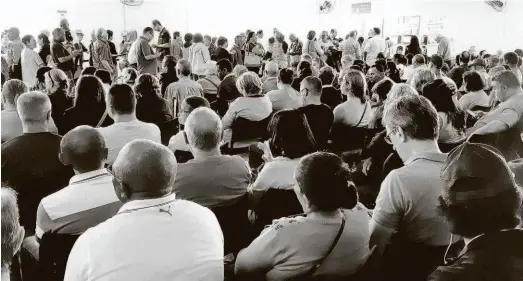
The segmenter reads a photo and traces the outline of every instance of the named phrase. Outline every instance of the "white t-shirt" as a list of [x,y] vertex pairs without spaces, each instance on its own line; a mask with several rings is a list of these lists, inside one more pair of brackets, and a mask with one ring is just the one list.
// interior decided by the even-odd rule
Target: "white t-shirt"
[[464,111],[471,109],[476,106],[488,107],[489,105],[489,98],[487,94],[482,90],[481,91],[471,92],[468,93],[462,96],[459,100],[460,103],[463,110]]
[[168,146],[171,151],[173,151],[173,153],[176,151],[190,151],[190,149],[187,143],[185,142],[184,133],[183,131],[179,131],[177,134],[170,138]]
[[294,159],[290,159],[285,157],[276,157],[273,161],[266,163],[262,170],[260,172],[256,180],[252,186],[252,190],[257,191],[266,191],[269,189],[276,189],[293,190],[295,182],[294,175],[297,166],[301,158]]
[[30,88],[36,85],[36,75],[37,71],[40,67],[44,65],[44,64],[40,56],[35,51],[28,48],[24,48],[21,53],[21,60],[22,76],[23,82],[25,82],[29,88]]
[[154,124],[142,122],[137,120],[126,122],[118,122],[110,126],[102,128],[98,128],[99,132],[103,135],[109,152],[107,164],[112,164],[115,160],[120,150],[128,143],[134,140],[143,139],[161,143],[161,134],[159,128]]
[[136,51],[137,45],[138,40],[135,40],[131,45],[130,50],[129,48],[128,58],[128,62],[131,64],[136,64],[137,62],[137,55]]
[[367,41],[364,48],[364,52],[367,52],[366,63],[370,66],[374,65],[377,56],[381,51],[384,55],[386,50],[386,45],[385,41],[382,37],[378,36],[374,36]]
[[115,216],[100,224],[87,230],[76,242],[69,256],[64,280],[71,281],[85,281],[89,280],[104,281],[116,280],[137,281],[151,280],[160,281],[192,280],[213,281],[223,280],[223,259],[224,251],[223,236],[219,223],[215,216],[210,210],[195,203],[178,199],[173,194],[165,197],[153,199],[126,202]]

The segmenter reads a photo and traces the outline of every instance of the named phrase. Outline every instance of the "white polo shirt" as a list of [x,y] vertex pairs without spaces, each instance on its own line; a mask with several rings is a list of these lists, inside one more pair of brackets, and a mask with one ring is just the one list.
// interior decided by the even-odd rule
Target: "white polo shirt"
[[215,216],[210,210],[195,203],[177,199],[174,194],[162,198],[130,201],[123,205],[118,214],[105,222],[86,231],[76,242],[69,256],[64,281],[105,281],[114,280],[137,281],[151,280],[158,281],[192,280],[211,281],[223,280],[224,276],[223,256],[224,252],[223,236],[219,223]]

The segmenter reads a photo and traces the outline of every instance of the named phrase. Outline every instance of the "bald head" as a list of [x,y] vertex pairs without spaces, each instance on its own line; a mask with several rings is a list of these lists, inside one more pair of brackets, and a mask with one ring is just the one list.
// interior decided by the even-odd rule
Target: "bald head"
[[24,125],[31,124],[43,124],[49,120],[51,113],[51,103],[49,97],[45,94],[41,92],[35,91],[21,95],[17,100],[17,110],[21,120]]
[[177,163],[174,154],[166,147],[161,144],[146,140],[136,140],[130,142],[121,149],[112,167],[113,172],[125,185],[126,191],[130,193],[142,193],[159,194],[163,195],[171,193],[177,171]]
[[70,165],[77,171],[83,173],[97,170],[102,168],[107,157],[107,150],[104,138],[99,131],[92,127],[83,125],[75,128],[63,136],[60,146],[61,151],[60,156],[60,160],[66,165]]
[[190,114],[185,123],[185,131],[190,147],[202,151],[210,151],[218,148],[222,138],[222,132],[223,130],[222,123],[219,116],[211,109],[202,107],[196,109]]
[[266,64],[266,68],[267,74],[274,77],[278,75],[279,70],[278,68],[278,64],[276,62],[272,61],[271,61]]
[[304,78],[301,83],[301,89],[307,89],[307,93],[306,94],[307,96],[320,97],[322,92],[322,83],[320,79],[316,77],[312,76],[307,76],[309,77]]

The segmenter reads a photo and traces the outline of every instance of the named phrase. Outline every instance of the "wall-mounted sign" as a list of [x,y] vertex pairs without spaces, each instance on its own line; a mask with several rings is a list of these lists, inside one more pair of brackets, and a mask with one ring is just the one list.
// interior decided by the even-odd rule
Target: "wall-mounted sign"
[[362,2],[364,3],[360,3],[352,4],[352,14],[364,14],[371,13],[371,2]]

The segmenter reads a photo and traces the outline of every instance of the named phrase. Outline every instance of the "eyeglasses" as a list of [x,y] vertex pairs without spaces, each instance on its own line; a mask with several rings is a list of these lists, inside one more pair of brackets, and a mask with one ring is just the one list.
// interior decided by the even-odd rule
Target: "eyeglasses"
[[392,145],[393,144],[391,139],[391,135],[395,132],[397,128],[393,128],[390,133],[385,136],[385,138],[384,138],[387,143]]
[[107,169],[108,173],[116,179],[121,185],[127,186],[129,185],[125,183],[122,179],[115,175],[114,171],[113,170],[113,165],[109,165],[106,169]]
[[303,89],[301,89],[299,93],[300,93],[300,95],[304,96],[308,96],[309,90],[310,89],[305,88]]

